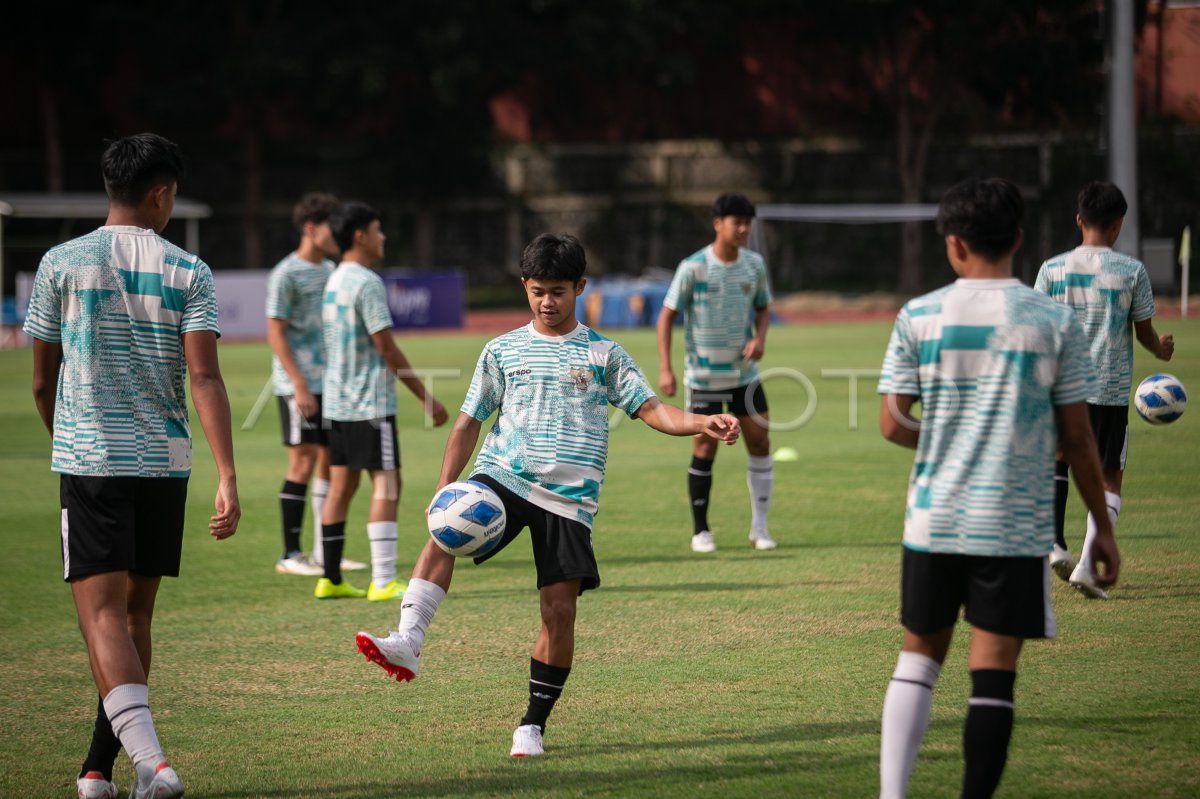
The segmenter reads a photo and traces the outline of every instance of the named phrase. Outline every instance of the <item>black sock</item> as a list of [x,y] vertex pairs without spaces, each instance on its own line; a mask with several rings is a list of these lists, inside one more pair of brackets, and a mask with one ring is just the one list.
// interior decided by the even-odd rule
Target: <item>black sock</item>
[[1066,506],[1069,490],[1069,468],[1067,463],[1062,461],[1055,461],[1055,505],[1054,509],[1055,515],[1055,530],[1056,542],[1063,550],[1067,548],[1064,535]]
[[324,550],[324,563],[325,577],[335,584],[342,583],[341,566],[342,554],[344,549],[345,533],[345,519],[341,522],[322,524],[322,538]]
[[571,667],[555,667],[532,658],[530,662],[529,703],[526,714],[520,721],[520,725],[534,724],[544,730],[547,718],[561,694]]
[[94,771],[101,773],[107,781],[111,782],[114,764],[121,748],[121,743],[114,733],[104,708],[102,698],[99,698],[97,712],[90,747],[78,777],[83,777],[86,773]]
[[694,534],[709,530],[707,513],[712,481],[712,471],[713,459],[704,459],[693,456],[688,472],[688,490],[693,518]]
[[300,537],[306,501],[305,497],[307,485],[284,480],[279,496],[281,510],[283,533],[284,557],[291,557],[301,552]]
[[963,742],[965,765],[962,795],[963,799],[974,799],[978,797],[991,797],[999,783],[1006,761],[1013,723],[1013,688],[1016,676],[1014,672],[990,669],[971,671],[972,694],[963,733]]

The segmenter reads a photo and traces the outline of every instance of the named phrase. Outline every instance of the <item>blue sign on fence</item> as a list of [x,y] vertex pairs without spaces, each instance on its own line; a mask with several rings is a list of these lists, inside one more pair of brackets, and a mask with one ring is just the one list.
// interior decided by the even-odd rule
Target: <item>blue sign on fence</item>
[[389,308],[393,317],[394,329],[459,328],[463,326],[466,301],[465,275],[459,270],[427,271],[392,270],[381,270],[380,274],[387,290]]

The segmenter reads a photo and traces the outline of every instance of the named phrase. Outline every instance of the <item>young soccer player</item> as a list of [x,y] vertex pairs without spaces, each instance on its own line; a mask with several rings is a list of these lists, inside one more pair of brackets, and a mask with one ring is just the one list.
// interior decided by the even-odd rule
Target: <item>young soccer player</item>
[[[267,281],[267,339],[272,351],[272,389],[277,397],[284,445],[287,449],[287,471],[279,496],[282,522],[283,554],[275,566],[279,574],[324,575],[320,520],[329,486],[327,435],[322,419],[323,348],[321,338],[321,312],[325,284],[335,265],[329,258],[339,254],[327,221],[339,203],[332,194],[306,193],[293,208],[292,220],[301,237],[298,248],[273,267]],[[307,488],[312,479],[313,546],[311,559],[303,553],[300,542]],[[367,564],[342,558],[342,570],[364,569]]]
[[[771,297],[767,272],[762,256],[745,248],[756,208],[741,194],[721,194],[712,207],[713,243],[683,260],[678,267],[658,318],[659,388],[664,396],[674,396],[677,386],[671,363],[671,334],[677,315],[685,310],[685,381],[688,411],[698,414],[719,413],[725,408],[740,421],[748,454],[747,479],[751,502],[750,544],[758,551],[776,548],[767,526],[773,479],[768,430],[768,406],[755,363],[763,357]],[[691,547],[694,552],[709,553],[716,549],[708,517],[716,443],[710,436],[694,436],[687,482],[693,520]]]
[[[609,404],[671,436],[703,434],[732,444],[740,433],[736,418],[727,415],[695,416],[659,402],[628,354],[619,346],[576,321],[575,303],[584,286],[585,252],[570,234],[541,234],[525,248],[521,263],[522,281],[533,316],[532,323],[490,341],[480,355],[469,390],[447,442],[437,490],[458,478],[474,450],[483,421],[498,411],[469,478],[490,486],[504,502],[507,522],[500,543],[476,564],[493,557],[528,527],[534,555],[542,625],[530,658],[529,705],[514,733],[510,755],[518,757],[543,755],[542,737],[547,718],[562,691],[572,665],[577,596],[601,584],[591,542],[591,529],[606,465]],[[360,632],[355,640],[360,651],[399,680],[410,680],[416,675],[425,632],[450,585],[455,560],[429,539],[415,566],[401,610],[399,628],[383,638]]]
[[[400,488],[400,468],[395,424],[396,402],[394,375],[418,398],[436,426],[446,423],[447,410],[430,394],[392,338],[392,319],[382,278],[371,268],[383,260],[385,236],[381,230],[379,213],[363,203],[346,203],[334,211],[328,223],[343,259],[327,281],[323,306],[323,336],[326,358],[324,377],[324,415],[329,421],[330,490],[323,512],[324,574],[313,591],[318,599],[366,597],[371,600],[399,599],[405,591],[404,583],[395,580],[397,531],[396,518]],[[372,494],[367,524],[373,578],[366,592],[342,580],[341,567],[347,512],[363,470],[369,472]]]
[[[1111,183],[1094,181],[1080,190],[1075,221],[1083,237],[1079,247],[1043,262],[1034,287],[1073,308],[1087,336],[1099,383],[1087,399],[1088,414],[1097,442],[1104,478],[1106,513],[1114,527],[1121,505],[1121,486],[1127,451],[1128,404],[1132,382],[1132,328],[1139,343],[1160,360],[1170,361],[1175,347],[1172,335],[1159,335],[1151,322],[1156,310],[1148,277],[1142,262],[1111,249],[1120,233],[1128,205],[1120,189]],[[1089,513],[1081,556],[1077,564],[1067,547],[1064,534],[1069,465],[1061,456],[1055,463],[1055,543],[1049,561],[1056,574],[1089,598],[1107,599],[1107,594],[1096,581],[1090,551],[1097,524]]]
[[[885,439],[917,451],[909,485],[902,549],[901,606],[903,645],[883,706],[880,766],[881,798],[902,797],[930,715],[931,693],[947,653],[960,607],[972,628],[967,659],[973,685],[963,734],[965,764],[962,797],[990,797],[1002,776],[1012,727],[1017,660],[1025,639],[1053,637],[1047,556],[1053,541],[1051,474],[1056,442],[1071,464],[1084,502],[1100,516],[1092,557],[1108,567],[1097,581],[1111,586],[1118,579],[1119,555],[1104,509],[1100,467],[1084,401],[1095,383],[1082,331],[1071,310],[1022,285],[1012,274],[1012,257],[1022,239],[1023,202],[1016,186],[1000,179],[961,182],[944,195],[937,222],[957,282],[908,302],[897,317],[882,368],[880,426]],[[922,404],[920,422],[910,414],[915,402]]]
[[184,161],[176,144],[148,132],[115,140],[105,150],[101,167],[111,206],[104,227],[48,251],[38,268],[24,329],[33,338],[33,393],[40,416],[53,438],[52,470],[59,473],[63,575],[70,586],[100,699],[90,750],[77,781],[79,798],[109,799],[118,795],[111,776],[118,750],[123,745],[137,770],[130,798],[182,796],[182,783],[163,755],[149,710],[147,680],[151,659],[151,621],[161,577],[179,575],[191,443],[184,385],[185,372],[190,379],[193,401],[217,466],[218,482],[210,532],[218,540],[235,534],[240,516],[233,457],[229,404],[217,360],[217,305],[209,266],[157,235],[168,223]]

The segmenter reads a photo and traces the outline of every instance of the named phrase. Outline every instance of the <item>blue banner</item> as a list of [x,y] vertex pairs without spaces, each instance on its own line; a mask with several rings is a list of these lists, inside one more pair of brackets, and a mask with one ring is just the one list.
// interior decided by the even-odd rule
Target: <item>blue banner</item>
[[460,270],[422,271],[393,269],[379,271],[387,290],[389,308],[393,319],[393,329],[461,328],[464,322],[466,299],[465,275]]

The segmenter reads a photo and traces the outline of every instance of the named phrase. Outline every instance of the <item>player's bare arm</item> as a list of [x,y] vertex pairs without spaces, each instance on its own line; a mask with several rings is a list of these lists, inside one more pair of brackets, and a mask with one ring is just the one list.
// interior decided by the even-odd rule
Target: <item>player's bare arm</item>
[[769,305],[755,308],[755,335],[746,344],[742,352],[742,357],[747,360],[756,361],[760,360],[763,356],[765,348],[765,342],[770,314]]
[[677,311],[664,307],[660,311],[656,324],[657,344],[659,359],[659,374],[658,387],[661,394],[668,397],[674,396],[677,389],[675,376],[672,370],[670,353],[671,345],[672,327],[677,316]]
[[32,388],[36,407],[46,429],[53,435],[53,424],[57,392],[57,383],[63,356],[61,343],[43,341],[34,337],[33,342],[33,383]]
[[457,480],[466,466],[477,444],[482,422],[468,414],[460,412],[453,425],[449,434],[444,452],[442,465],[434,495],[446,485]]
[[375,349],[393,374],[420,400],[425,411],[436,426],[442,426],[448,419],[448,414],[444,406],[426,390],[425,384],[414,374],[410,363],[402,351],[395,344],[389,329],[383,329],[370,336]]
[[895,394],[887,394],[882,397],[879,417],[880,431],[885,439],[900,446],[911,449],[916,449],[919,441],[920,421],[912,416],[911,408],[919,398],[911,395]]
[[1170,361],[1173,355],[1174,349],[1173,335],[1169,334],[1159,335],[1153,325],[1152,320],[1147,319],[1134,323],[1135,335],[1139,343],[1157,358],[1164,361]]
[[215,514],[210,517],[210,534],[217,539],[227,538],[236,532],[240,518],[240,504],[237,490],[231,429],[230,409],[225,385],[220,371],[216,343],[216,334],[212,331],[195,331],[182,334],[183,349],[187,365],[193,402],[215,462],[218,476],[218,486],[214,502]]
[[1096,583],[1102,586],[1113,586],[1118,578],[1120,558],[1106,504],[1102,470],[1086,404],[1082,402],[1055,408],[1055,413],[1059,431],[1059,446],[1068,464],[1077,487],[1096,525],[1097,533],[1093,547],[1093,560],[1106,566],[1103,575],[1097,570]]
[[294,389],[294,397],[300,413],[307,418],[315,415],[318,408],[317,402],[296,362],[295,357],[286,339],[287,320],[268,317],[267,322],[267,339],[269,346],[290,380]]
[[674,406],[663,403],[656,398],[651,398],[641,405],[635,416],[654,429],[667,434],[677,436],[704,435],[730,445],[736,442],[741,432],[740,425],[736,417],[728,414],[698,415],[686,412]]

